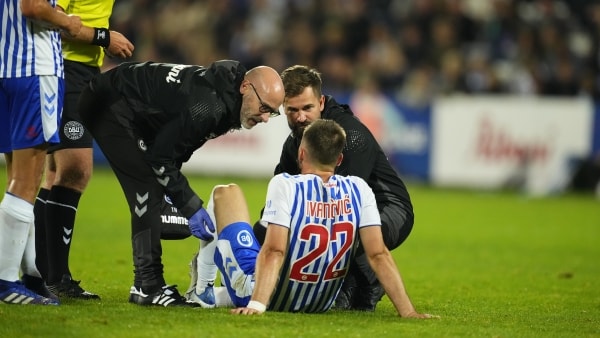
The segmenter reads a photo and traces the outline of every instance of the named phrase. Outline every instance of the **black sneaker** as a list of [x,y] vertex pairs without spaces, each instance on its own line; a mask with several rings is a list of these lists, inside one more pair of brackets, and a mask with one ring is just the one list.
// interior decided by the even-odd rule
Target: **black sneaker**
[[367,286],[363,286],[356,288],[354,293],[354,297],[351,309],[361,311],[374,311],[378,302],[379,302],[385,293],[385,291],[379,282],[375,284]]
[[341,310],[350,310],[354,301],[354,294],[357,287],[356,276],[350,271],[346,276],[339,292],[333,304],[332,309]]
[[25,287],[41,296],[52,299],[58,301],[59,299],[55,294],[49,291],[43,279],[42,278],[24,274],[21,279],[22,282]]
[[332,309],[341,310],[350,310],[352,305],[352,301],[353,289],[355,288],[342,288],[339,292],[335,299]]
[[162,288],[155,292],[150,294],[145,294],[141,288],[131,287],[130,290],[129,302],[142,305],[166,306],[200,307],[200,305],[196,303],[187,301],[184,297],[180,295],[175,285],[164,285]]
[[99,300],[100,298],[98,295],[87,291],[83,289],[79,286],[80,281],[73,280],[71,276],[66,273],[58,284],[48,285],[48,290],[56,295],[60,298],[63,297],[68,298],[89,300],[94,299]]

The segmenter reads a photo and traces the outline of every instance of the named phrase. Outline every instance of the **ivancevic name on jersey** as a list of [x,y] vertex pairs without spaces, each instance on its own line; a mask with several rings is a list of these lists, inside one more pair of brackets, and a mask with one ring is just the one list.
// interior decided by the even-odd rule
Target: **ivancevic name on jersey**
[[353,176],[332,176],[326,184],[317,175],[291,175],[283,173],[273,177],[269,184],[265,209],[261,221],[289,227],[290,231],[288,252],[274,293],[268,310],[294,312],[323,312],[330,308],[342,284],[342,279],[346,274],[356,247],[358,228],[366,226],[381,225],[380,218],[373,192],[363,179]]
[[[19,0],[7,0],[2,2],[0,24],[0,78],[17,78],[38,75],[48,75],[64,77],[60,34],[58,30],[48,29],[22,15]],[[55,6],[56,0],[50,0],[50,5]]]

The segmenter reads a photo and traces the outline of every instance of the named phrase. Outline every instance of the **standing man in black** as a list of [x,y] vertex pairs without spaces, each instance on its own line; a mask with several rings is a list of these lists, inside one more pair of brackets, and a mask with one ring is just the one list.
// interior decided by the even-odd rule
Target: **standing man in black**
[[188,218],[191,232],[199,238],[210,239],[214,226],[203,206],[203,201],[191,188],[186,178],[180,171],[182,164],[188,160],[194,152],[209,140],[242,127],[249,129],[278,115],[284,96],[283,84],[278,73],[270,67],[261,66],[248,70],[236,61],[220,60],[206,67],[163,63],[124,63],[113,69],[94,78],[80,97],[79,108],[84,126],[90,131],[109,162],[118,179],[125,194],[131,214],[134,273],[134,284],[130,290],[129,302],[144,305],[196,305],[185,301],[174,286],[166,285],[161,258],[161,203],[165,194],[184,217]]
[[[343,151],[343,160],[336,173],[342,175],[351,175],[363,178],[374,192],[381,218],[383,238],[388,249],[392,250],[400,245],[411,232],[414,220],[413,208],[409,194],[405,185],[391,165],[381,148],[368,128],[357,119],[349,107],[338,103],[330,96],[324,96],[321,90],[322,82],[320,73],[314,69],[297,65],[284,70],[281,75],[285,90],[284,109],[291,132],[284,143],[279,164],[275,167],[275,175],[284,172],[291,174],[300,174],[297,160],[297,156],[303,130],[313,121],[321,118],[334,120],[345,129],[347,136],[346,146]],[[335,308],[372,311],[385,292],[369,265],[363,250],[360,247],[335,303]],[[254,227],[255,235],[262,241],[266,228],[257,222]]]

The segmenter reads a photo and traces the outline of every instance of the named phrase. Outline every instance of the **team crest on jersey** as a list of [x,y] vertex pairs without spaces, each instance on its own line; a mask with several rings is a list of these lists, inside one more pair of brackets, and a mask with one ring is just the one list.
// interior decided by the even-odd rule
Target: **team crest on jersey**
[[250,233],[246,230],[243,230],[239,232],[237,236],[237,240],[240,245],[246,247],[251,247],[253,243],[253,239]]
[[76,121],[70,121],[65,124],[65,125],[63,130],[64,134],[68,139],[72,140],[76,140],[80,139],[83,135],[84,131],[84,128],[82,124]]
[[147,147],[143,139],[138,139],[138,146],[144,153],[147,149]]

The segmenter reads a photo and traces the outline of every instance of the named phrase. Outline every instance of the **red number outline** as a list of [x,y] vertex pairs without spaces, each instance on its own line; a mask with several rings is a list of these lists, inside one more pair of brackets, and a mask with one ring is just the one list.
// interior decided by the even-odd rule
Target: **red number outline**
[[333,225],[331,233],[328,232],[327,228],[319,224],[307,224],[301,230],[299,238],[304,241],[310,241],[311,237],[316,237],[316,247],[293,263],[290,269],[290,279],[302,282],[317,282],[319,279],[319,273],[310,273],[302,272],[305,268],[325,253],[326,253],[329,247],[329,243],[338,240],[341,233],[346,233],[346,240],[336,255],[327,266],[323,275],[323,280],[330,280],[344,277],[347,269],[334,270],[339,261],[346,255],[347,251],[351,248],[354,241],[354,228],[351,222],[338,222]]

